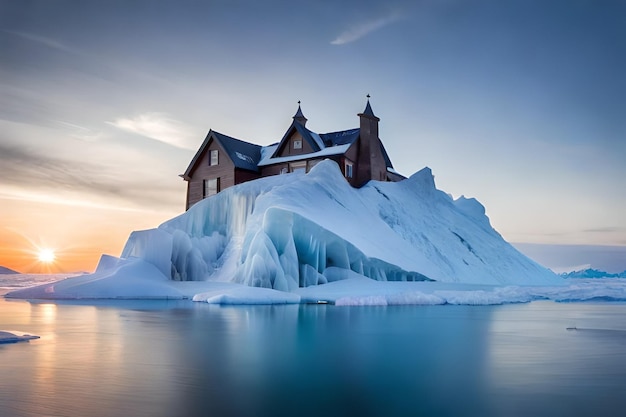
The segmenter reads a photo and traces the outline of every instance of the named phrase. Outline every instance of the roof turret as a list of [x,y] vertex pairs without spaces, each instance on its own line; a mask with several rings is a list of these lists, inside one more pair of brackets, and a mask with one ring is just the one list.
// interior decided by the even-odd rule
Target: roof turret
[[300,101],[298,101],[298,109],[296,113],[293,117],[294,120],[305,126],[308,119],[304,116],[302,110],[301,111]]
[[372,108],[371,107],[369,99],[370,99],[370,95],[368,93],[367,95],[367,103],[364,111],[363,112],[358,114],[359,117],[365,116],[369,118],[374,119],[378,121],[380,120],[373,112]]

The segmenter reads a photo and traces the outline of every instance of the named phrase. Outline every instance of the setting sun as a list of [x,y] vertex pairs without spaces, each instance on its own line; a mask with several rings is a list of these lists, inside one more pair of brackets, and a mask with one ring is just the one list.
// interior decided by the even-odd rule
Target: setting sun
[[50,263],[54,262],[55,258],[55,254],[53,250],[51,249],[41,249],[39,252],[38,256],[38,260],[43,263]]

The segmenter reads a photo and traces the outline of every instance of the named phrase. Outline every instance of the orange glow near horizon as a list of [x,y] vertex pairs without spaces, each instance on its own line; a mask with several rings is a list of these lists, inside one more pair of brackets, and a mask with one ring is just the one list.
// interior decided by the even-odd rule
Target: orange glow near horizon
[[[147,211],[127,211],[100,209],[87,209],[77,206],[65,206],[32,202],[4,200],[1,203],[0,228],[0,266],[6,267],[21,273],[61,273],[90,272],[94,271],[102,253],[119,257],[130,233],[134,230],[154,228],[164,221],[179,213],[162,213]],[[43,255],[46,249],[54,252]]]

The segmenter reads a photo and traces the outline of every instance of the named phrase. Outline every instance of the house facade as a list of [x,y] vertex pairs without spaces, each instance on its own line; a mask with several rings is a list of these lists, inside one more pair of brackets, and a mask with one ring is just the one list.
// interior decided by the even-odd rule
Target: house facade
[[210,130],[182,177],[187,183],[186,209],[201,200],[231,186],[261,177],[284,174],[297,171],[307,172],[316,164],[325,159],[332,159],[338,164],[346,180],[354,187],[360,187],[371,180],[386,181],[398,181],[406,178],[396,172],[378,135],[378,126],[380,119],[374,115],[368,99],[364,112],[358,114],[360,127],[349,130],[320,134],[306,128],[307,119],[299,106],[291,124],[279,142],[264,147]]

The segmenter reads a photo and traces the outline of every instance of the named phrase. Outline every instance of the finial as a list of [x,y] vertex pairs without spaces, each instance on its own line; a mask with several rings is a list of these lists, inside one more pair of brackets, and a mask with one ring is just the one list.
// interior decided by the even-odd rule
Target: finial
[[302,101],[298,100],[298,108],[296,113],[293,117],[293,119],[297,121],[303,125],[304,126],[305,125],[307,120],[305,116],[303,115],[300,104],[302,103],[300,102]]
[[369,93],[366,95],[366,96],[369,101],[370,96],[371,97]]

